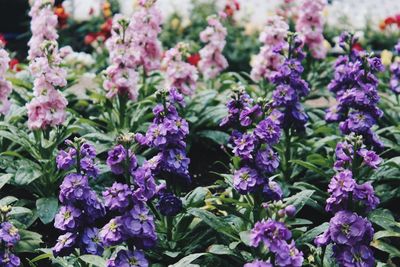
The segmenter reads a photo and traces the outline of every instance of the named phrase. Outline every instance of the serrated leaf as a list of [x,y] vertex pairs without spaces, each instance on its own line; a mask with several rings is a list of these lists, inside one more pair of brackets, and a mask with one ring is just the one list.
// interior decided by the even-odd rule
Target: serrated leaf
[[47,224],[53,221],[58,209],[58,202],[57,198],[52,197],[54,198],[41,198],[36,201],[36,207],[40,220],[45,224]]

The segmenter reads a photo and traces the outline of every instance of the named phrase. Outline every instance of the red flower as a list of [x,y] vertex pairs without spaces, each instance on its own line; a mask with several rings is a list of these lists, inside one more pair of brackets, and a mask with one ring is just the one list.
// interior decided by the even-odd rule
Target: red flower
[[355,43],[352,47],[352,49],[358,51],[362,51],[363,49],[362,45],[359,43]]
[[5,39],[4,35],[0,34],[0,45],[1,43],[5,46],[7,44],[7,40]]
[[187,58],[187,62],[192,65],[194,66],[198,66],[197,65],[201,58],[199,54],[200,53],[196,53],[191,55]]
[[9,67],[10,69],[18,72],[19,71],[21,71],[21,68],[18,66],[20,62],[19,61],[18,59],[14,58],[12,59],[11,59],[9,63]]
[[90,45],[92,43],[97,39],[98,35],[98,33],[95,33],[91,32],[93,33],[88,33],[84,38],[84,42],[86,45]]
[[64,28],[66,26],[69,15],[66,12],[62,5],[57,5],[59,6],[55,7],[54,11],[58,18],[59,27]]
[[384,21],[386,25],[394,24],[397,23],[396,18],[394,17],[387,17]]

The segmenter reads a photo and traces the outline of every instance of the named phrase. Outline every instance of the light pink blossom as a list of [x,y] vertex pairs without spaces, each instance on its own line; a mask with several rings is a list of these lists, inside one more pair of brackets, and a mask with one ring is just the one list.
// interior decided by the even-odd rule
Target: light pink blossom
[[134,32],[129,28],[130,21],[122,15],[118,14],[114,16],[111,34],[111,37],[107,40],[106,45],[109,51],[109,55],[111,64],[105,71],[106,78],[103,83],[103,87],[107,92],[107,97],[112,98],[118,95],[127,95],[132,101],[136,101],[138,96],[138,75],[135,69],[137,67],[136,62],[140,59],[140,55],[137,50],[134,49]]
[[222,52],[226,44],[227,29],[223,26],[220,20],[217,16],[210,16],[208,19],[208,24],[207,28],[200,33],[200,40],[205,43],[207,43],[199,52],[201,58],[198,63],[198,67],[205,79],[210,79],[214,78],[225,69],[228,67],[228,63]]
[[[62,59],[59,52],[57,40],[58,36],[56,29],[57,23],[57,17],[53,12],[54,0],[35,0],[29,13],[32,18],[31,25],[32,36],[28,44],[29,46],[28,58],[30,59],[29,69],[31,74],[34,78],[34,88],[33,86],[34,98],[26,105],[28,112],[28,127],[32,129],[39,129],[62,124],[65,120],[66,116],[65,110],[68,103],[65,97],[55,87],[64,87],[67,83],[66,79],[67,73],[60,65]],[[64,49],[63,54],[67,51]]]
[[10,60],[9,56],[5,49],[2,46],[1,40],[0,42],[0,113],[4,114],[5,115],[9,110],[10,106],[10,102],[8,98],[12,91],[12,86],[10,82],[6,80],[5,75],[8,69]]
[[322,15],[323,10],[326,5],[326,0],[303,0],[299,8],[299,15],[298,19],[296,23],[296,31],[300,33],[303,36],[305,44],[307,45],[311,53],[314,58],[321,59],[325,58],[327,53],[327,49],[324,45],[325,40],[323,34],[324,23]]
[[267,23],[263,31],[260,33],[259,40],[263,45],[260,49],[260,51],[253,59],[251,63],[252,70],[250,75],[253,80],[257,82],[263,79],[269,80],[277,71],[284,61],[284,57],[280,54],[275,52],[277,48],[281,49],[288,45],[285,40],[288,34],[289,27],[282,17],[278,16],[273,16],[267,20]]
[[196,88],[196,82],[198,78],[198,73],[196,67],[188,63],[184,59],[184,57],[188,56],[187,49],[187,45],[183,43],[178,43],[176,47],[172,48],[166,52],[165,56],[162,63],[162,68],[164,71],[166,86],[168,90],[175,88],[183,94],[188,95],[192,95]]

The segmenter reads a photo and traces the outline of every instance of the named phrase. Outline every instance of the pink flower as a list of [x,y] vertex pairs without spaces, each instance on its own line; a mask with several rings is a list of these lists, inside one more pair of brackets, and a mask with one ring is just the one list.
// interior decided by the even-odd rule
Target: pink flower
[[2,46],[0,44],[0,113],[4,114],[5,115],[9,110],[10,106],[10,102],[8,98],[12,91],[12,86],[10,82],[6,80],[5,75],[8,69],[9,65],[10,59],[8,54]]
[[208,19],[208,27],[200,33],[200,40],[205,43],[207,43],[199,52],[201,60],[198,63],[198,68],[202,73],[205,79],[210,79],[214,78],[221,72],[228,67],[228,63],[222,52],[226,44],[226,39],[227,32],[226,28],[222,25],[219,18],[215,16],[210,16]]
[[196,82],[198,78],[198,73],[196,67],[188,63],[184,60],[184,53],[186,53],[187,48],[185,44],[179,42],[175,47],[167,51],[164,58],[162,64],[165,75],[166,86],[169,90],[175,87],[181,93],[186,95],[190,95],[194,93],[196,86]]
[[326,57],[327,49],[324,45],[323,29],[324,25],[322,14],[323,9],[325,8],[326,2],[325,0],[303,0],[299,8],[299,16],[296,25],[296,31],[303,35],[305,43],[308,47],[313,57],[318,59],[322,59]]
[[[31,74],[34,78],[34,98],[26,106],[28,110],[28,127],[32,129],[39,129],[62,124],[65,120],[66,116],[65,110],[68,103],[66,99],[55,87],[64,87],[67,83],[66,79],[67,73],[60,65],[62,59],[59,52],[57,40],[58,36],[56,29],[57,25],[57,17],[53,12],[52,8],[54,4],[54,0],[35,0],[29,13],[32,18],[31,25],[32,36],[28,44],[30,48],[28,57],[30,61],[29,69]],[[62,55],[67,54],[70,49],[66,48],[62,50]]]
[[261,48],[259,53],[253,59],[251,63],[252,70],[251,71],[251,78],[255,81],[259,81],[263,79],[269,79],[278,72],[277,71],[284,61],[284,57],[280,54],[275,52],[275,48],[284,48],[288,45],[285,40],[288,33],[289,27],[282,17],[278,16],[273,16],[267,20],[267,23],[264,29],[260,34],[259,39],[263,44]]

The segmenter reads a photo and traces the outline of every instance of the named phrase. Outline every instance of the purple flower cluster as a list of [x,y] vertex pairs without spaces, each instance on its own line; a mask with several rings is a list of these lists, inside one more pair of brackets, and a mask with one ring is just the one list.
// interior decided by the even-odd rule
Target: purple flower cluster
[[76,172],[70,173],[65,177],[60,187],[59,199],[62,205],[55,217],[54,227],[64,232],[58,239],[56,244],[53,248],[54,255],[59,256],[68,255],[75,247],[79,247],[82,252],[86,254],[102,255],[104,249],[99,237],[99,229],[93,226],[96,220],[105,216],[105,209],[95,191],[90,187],[88,177],[96,177],[99,169],[95,166],[94,161],[96,154],[95,148],[87,143],[78,142],[75,144],[70,141],[65,142],[70,146],[67,150],[60,151],[56,158],[56,162],[59,169],[63,170],[67,170],[75,165],[76,167]]
[[155,230],[154,218],[146,204],[155,194],[156,190],[156,186],[151,167],[152,165],[146,162],[140,167],[138,167],[136,157],[132,151],[128,148],[128,142],[122,142],[125,144],[118,144],[108,152],[107,164],[115,175],[123,175],[130,180],[130,185],[117,182],[103,192],[104,203],[107,210],[112,216],[110,220],[99,232],[99,236],[101,241],[104,246],[115,246],[125,243],[129,245],[129,250],[122,250],[117,253],[116,257],[109,260],[107,266],[149,266],[142,251],[133,249],[133,247],[142,249],[154,246],[157,238]]
[[[275,221],[271,219],[269,219],[266,221],[257,222],[251,232],[250,241],[252,246],[257,247],[261,244],[265,245],[269,251],[275,255],[275,265],[283,267],[290,267],[302,266],[303,260],[303,253],[297,249],[293,240],[290,243],[289,241],[292,237],[290,230],[286,227],[284,223]],[[257,261],[252,264],[244,266],[272,266],[268,263],[257,263]]]
[[304,58],[304,54],[302,50],[303,46],[303,41],[295,34],[289,34],[288,37],[287,45],[282,45],[281,50],[277,47],[277,52],[283,53],[287,50],[284,48],[288,46],[287,51],[288,54],[284,63],[279,68],[276,74],[270,79],[276,86],[272,96],[272,105],[274,108],[282,110],[283,114],[282,125],[283,129],[288,129],[292,128],[300,132],[305,131],[305,123],[307,122],[308,118],[300,102],[300,99],[308,95],[310,91],[309,85],[301,76],[304,70],[304,69],[301,63]]
[[7,215],[11,208],[10,206],[5,206],[0,208],[1,215],[0,216],[0,266],[13,267],[20,266],[21,263],[20,258],[13,254],[11,251],[20,240],[19,230],[10,222],[8,220]]
[[371,145],[377,149],[382,149],[384,146],[372,129],[376,122],[384,113],[377,107],[379,99],[377,88],[378,86],[378,80],[375,73],[385,70],[379,58],[370,55],[364,52],[358,52],[350,49],[356,40],[353,36],[347,33],[342,33],[340,45],[344,48],[349,50],[348,55],[340,56],[335,63],[335,69],[334,78],[328,86],[328,89],[335,94],[337,103],[328,110],[325,118],[329,122],[340,122],[339,127],[343,134],[347,134],[354,133],[362,136],[368,145]]
[[[397,60],[390,65],[391,76],[390,83],[390,89],[396,94],[400,94],[400,62]],[[399,41],[395,47],[395,50],[398,55],[400,55],[400,39]]]
[[[236,190],[242,194],[252,193],[257,190],[264,193],[262,193],[266,201],[273,200],[279,200],[282,196],[282,192],[278,184],[268,179],[267,176],[275,172],[279,165],[279,156],[271,147],[279,141],[281,133],[281,120],[282,114],[277,110],[272,111],[268,116],[262,118],[264,113],[261,105],[257,103],[246,93],[242,87],[235,89],[232,98],[227,104],[228,110],[228,114],[220,124],[224,127],[230,127],[234,129],[232,133],[230,143],[232,146],[234,155],[241,159],[241,168],[235,171],[233,177],[233,184]],[[253,129],[253,132],[247,131]]]
[[69,147],[65,150],[60,150],[56,158],[56,162],[58,170],[69,170],[72,166],[77,165],[77,172],[87,176],[95,178],[98,176],[99,170],[95,162],[96,152],[95,148],[91,145],[87,143],[84,143],[80,145],[75,147],[71,141],[67,140],[66,143]]
[[373,238],[374,231],[370,222],[366,219],[352,212],[344,210],[337,212],[330,222],[328,230],[321,235],[317,237],[315,241],[317,245],[326,245],[329,243],[334,243],[334,255],[340,265],[345,267],[356,266],[375,266],[375,262],[372,251],[369,245]]
[[[151,159],[145,166],[154,175],[159,175],[165,179],[170,180],[177,179],[181,181],[188,182],[191,180],[188,169],[190,161],[186,154],[186,146],[185,139],[189,132],[189,127],[186,120],[179,116],[176,105],[184,105],[183,97],[176,89],[172,88],[167,92],[161,92],[164,104],[158,104],[153,109],[154,118],[145,135],[137,134],[135,139],[142,145],[159,150],[158,154]],[[144,170],[140,169],[136,176],[142,177]]]
[[371,147],[380,150],[383,146],[371,129],[382,113],[377,106],[379,99],[377,91],[378,79],[372,74],[383,69],[380,59],[370,57],[365,54],[350,50],[355,40],[351,35],[344,33],[341,37],[340,46],[349,51],[348,56],[343,56],[336,61],[334,79],[329,85],[329,89],[336,94],[338,104],[327,113],[327,121],[341,121],[339,126],[342,133],[347,135],[345,141],[338,143],[335,150],[336,160],[334,168],[337,172],[331,180],[328,190],[330,196],[327,200],[326,210],[335,213],[334,217],[330,220],[329,228],[314,240],[319,247],[332,243],[335,257],[340,266],[374,266],[375,262],[372,250],[369,246],[373,236],[374,231],[370,222],[353,211],[355,202],[362,204],[365,213],[375,209],[379,201],[370,182],[358,184],[356,180],[362,167],[377,169],[382,160],[374,151],[366,148]]

